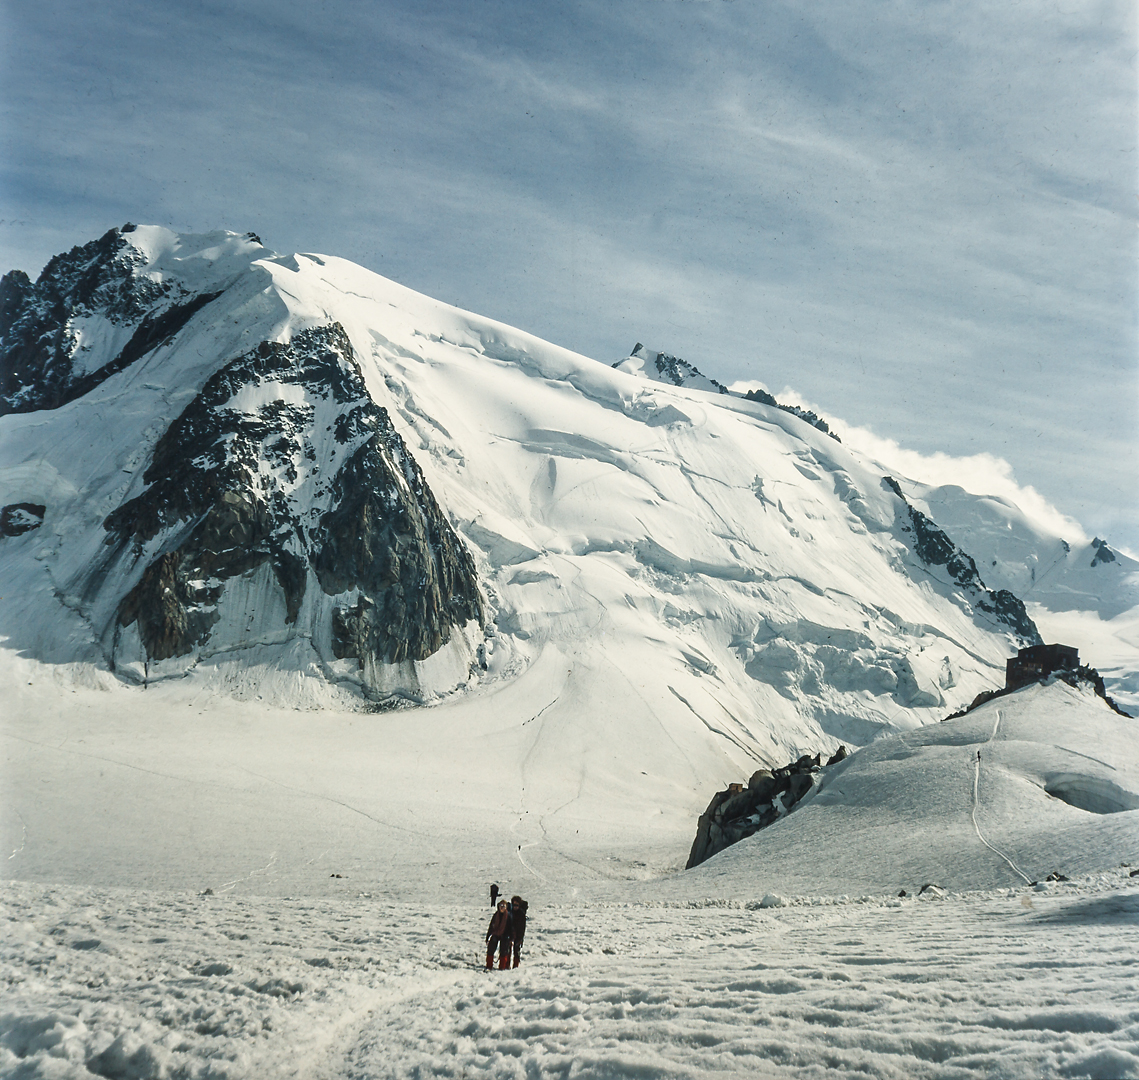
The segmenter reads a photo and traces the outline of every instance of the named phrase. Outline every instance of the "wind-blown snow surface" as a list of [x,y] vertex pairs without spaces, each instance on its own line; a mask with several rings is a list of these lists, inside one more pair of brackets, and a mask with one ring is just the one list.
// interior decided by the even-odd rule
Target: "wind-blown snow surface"
[[[807,803],[776,825],[682,874],[695,818],[676,811],[684,795],[648,775],[637,803],[620,787],[577,800],[591,770],[646,752],[619,723],[574,776],[542,752],[545,716],[519,721],[508,694],[561,676],[539,663],[482,711],[444,704],[426,713],[310,714],[238,702],[199,714],[162,686],[111,694],[54,682],[46,666],[17,660],[4,721],[6,870],[4,951],[5,1003],[0,1013],[0,1074],[27,1077],[199,1077],[626,1076],[1139,1077],[1139,1004],[1134,989],[1139,940],[1139,881],[1118,864],[1139,865],[1139,801],[1139,744],[1133,726],[1092,694],[1060,684],[1029,687],[956,720],[884,738],[828,770]],[[531,900],[525,963],[517,972],[479,972],[488,881]],[[1027,884],[1056,870],[1072,881]]]
[[805,901],[770,911],[742,903],[670,905],[648,902],[542,907],[532,918],[524,964],[514,972],[481,972],[475,968],[486,911],[474,896],[466,905],[379,902],[364,895],[301,900],[8,885],[3,955],[9,983],[0,1015],[0,1074],[24,1077],[428,1077],[579,1078],[751,1076],[948,1080],[1139,1076],[1139,1006],[1134,991],[1139,891],[1117,873],[1031,891],[1005,890],[932,900]]

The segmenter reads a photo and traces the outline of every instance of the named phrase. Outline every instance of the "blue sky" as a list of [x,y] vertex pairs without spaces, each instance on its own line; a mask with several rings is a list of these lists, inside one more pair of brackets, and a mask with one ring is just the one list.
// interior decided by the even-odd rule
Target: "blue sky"
[[722,381],[757,380],[836,417],[838,429],[868,429],[922,455],[950,454],[971,487],[1019,482],[1115,544],[1139,550],[1139,361],[1137,355],[1136,25],[1131,3],[770,2],[635,0],[546,4],[233,0],[226,2],[0,0],[0,271],[16,266],[35,274],[49,257],[129,219],[187,230],[256,230],[271,248],[340,254],[433,296],[503,320],[604,361],[620,358],[638,341],[682,356]]

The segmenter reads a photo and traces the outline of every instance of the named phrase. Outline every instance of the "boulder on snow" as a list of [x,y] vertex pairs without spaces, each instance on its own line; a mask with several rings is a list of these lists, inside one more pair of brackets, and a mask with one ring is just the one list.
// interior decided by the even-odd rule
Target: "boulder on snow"
[[46,506],[42,504],[24,503],[15,503],[4,506],[0,511],[0,537],[13,537],[38,528],[42,525],[46,510]]

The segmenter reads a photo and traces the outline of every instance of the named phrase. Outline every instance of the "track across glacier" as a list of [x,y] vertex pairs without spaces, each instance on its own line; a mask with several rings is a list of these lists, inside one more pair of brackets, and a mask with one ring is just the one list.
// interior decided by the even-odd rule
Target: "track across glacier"
[[366,1078],[439,1077],[893,1077],[920,1078],[1139,1077],[1139,1003],[1134,994],[1139,938],[1139,887],[1120,870],[1068,883],[917,899],[803,898],[783,907],[709,901],[667,905],[631,895],[629,902],[553,904],[532,909],[524,963],[517,971],[489,973],[478,968],[487,909],[481,893],[468,904],[382,903],[350,891],[331,899],[179,894],[6,884],[3,965],[9,993],[0,1020],[0,1075]]

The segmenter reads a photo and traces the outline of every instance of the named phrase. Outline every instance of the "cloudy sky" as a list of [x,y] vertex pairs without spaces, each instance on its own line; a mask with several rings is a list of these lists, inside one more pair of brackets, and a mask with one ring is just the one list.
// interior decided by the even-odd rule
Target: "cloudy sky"
[[496,0],[217,0],[0,0],[0,271],[19,266],[34,276],[50,256],[128,220],[188,230],[255,230],[271,248],[340,254],[415,288],[610,362],[639,342],[682,356],[724,382],[753,380],[829,415],[852,442],[899,443],[913,472],[923,459],[976,490],[1029,486],[1092,533],[1139,551],[1139,379],[1137,353],[1136,23],[1132,3],[904,0],[500,2]]

